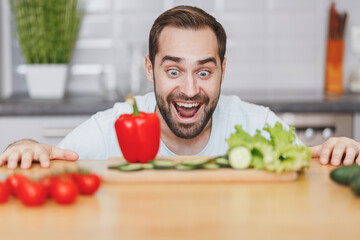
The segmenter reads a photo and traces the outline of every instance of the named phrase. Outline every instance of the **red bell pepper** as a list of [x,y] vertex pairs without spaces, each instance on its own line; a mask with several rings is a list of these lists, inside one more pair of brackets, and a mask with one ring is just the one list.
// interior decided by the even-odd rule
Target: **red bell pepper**
[[129,162],[134,163],[136,162],[145,163],[155,158],[159,149],[160,141],[160,121],[156,113],[151,113],[139,112],[135,100],[133,96],[129,96],[127,99],[127,102],[133,105],[134,114],[123,114],[119,116],[115,123],[115,128],[120,148],[122,152],[124,158]]

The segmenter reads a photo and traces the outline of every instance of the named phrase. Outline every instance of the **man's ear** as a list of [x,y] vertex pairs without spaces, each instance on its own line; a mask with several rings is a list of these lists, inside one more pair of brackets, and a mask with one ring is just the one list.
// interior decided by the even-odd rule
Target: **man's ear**
[[222,64],[222,70],[221,83],[223,82],[226,68],[226,63],[227,59],[225,56]]
[[147,78],[150,82],[154,82],[153,75],[154,77],[153,72],[153,67],[148,54],[147,56],[146,54],[145,59],[145,67]]

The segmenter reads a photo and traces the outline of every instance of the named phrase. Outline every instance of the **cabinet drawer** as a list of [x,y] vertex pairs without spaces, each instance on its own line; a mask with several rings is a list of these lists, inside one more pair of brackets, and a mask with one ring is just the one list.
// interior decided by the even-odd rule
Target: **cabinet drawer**
[[28,138],[33,139],[42,143],[53,145],[57,145],[61,141],[64,136],[81,123],[88,119],[91,115],[81,115],[77,116],[41,116],[11,117],[0,117],[0,150],[1,152],[11,143],[20,139]]

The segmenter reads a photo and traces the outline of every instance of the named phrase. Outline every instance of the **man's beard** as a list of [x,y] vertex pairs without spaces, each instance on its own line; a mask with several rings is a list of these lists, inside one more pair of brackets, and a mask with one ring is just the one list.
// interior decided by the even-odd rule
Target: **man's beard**
[[[185,139],[191,139],[197,137],[204,129],[210,120],[215,109],[220,95],[220,87],[217,97],[210,102],[210,99],[206,95],[202,93],[198,94],[193,97],[189,98],[184,94],[178,92],[174,92],[169,95],[165,101],[161,95],[157,94],[156,87],[156,81],[154,78],[154,87],[157,105],[162,116],[165,121],[170,129],[177,137]],[[202,108],[204,108],[203,112],[198,116],[199,120],[195,123],[188,124],[178,123],[175,121],[174,117],[171,112],[171,105],[173,101],[186,101],[199,102],[203,103]]]

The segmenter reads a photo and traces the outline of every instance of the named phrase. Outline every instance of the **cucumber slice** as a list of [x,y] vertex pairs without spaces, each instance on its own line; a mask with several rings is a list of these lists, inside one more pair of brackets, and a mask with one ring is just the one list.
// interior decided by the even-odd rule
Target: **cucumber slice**
[[216,158],[215,161],[215,163],[221,167],[230,167],[230,164],[228,159],[221,157],[220,158]]
[[133,163],[135,164],[130,164],[122,166],[123,167],[117,168],[121,171],[136,171],[143,170],[142,164],[138,163]]
[[155,160],[153,161],[154,167],[154,169],[171,169],[175,167],[175,163],[173,161],[169,160]]
[[108,169],[115,169],[120,170],[121,167],[126,166],[130,164],[129,162],[126,162],[121,164],[108,166]]
[[176,170],[186,171],[187,170],[194,170],[197,168],[194,166],[186,165],[179,163],[181,164],[178,164],[175,166]]
[[344,166],[334,169],[330,174],[330,178],[336,182],[343,185],[349,185],[353,177],[359,174],[360,176],[360,166],[356,164],[354,164],[350,166]]
[[155,164],[151,163],[147,162],[149,163],[143,163],[142,166],[144,169],[154,169],[154,165]]
[[202,168],[212,170],[221,168],[220,167],[218,164],[214,163],[208,163],[203,165],[202,164]]
[[250,150],[245,147],[241,146],[240,146],[232,149],[229,153],[229,162],[232,168],[239,169],[244,169],[249,167],[251,163],[251,154]]
[[182,161],[181,160],[181,164],[187,165],[189,166],[193,166],[197,168],[197,167],[201,167],[205,164],[209,163],[212,160],[210,159],[186,159]]

